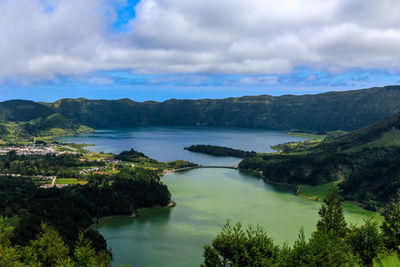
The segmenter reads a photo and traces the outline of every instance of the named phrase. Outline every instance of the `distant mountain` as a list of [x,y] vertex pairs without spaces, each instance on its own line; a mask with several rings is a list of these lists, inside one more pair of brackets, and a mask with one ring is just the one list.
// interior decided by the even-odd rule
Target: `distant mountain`
[[3,134],[0,139],[4,139],[4,132],[12,136],[15,130],[15,125],[3,125],[11,122],[19,125],[16,130],[24,138],[34,135],[38,136],[43,135],[42,130],[51,135],[60,135],[63,131],[48,132],[49,129],[63,129],[70,133],[76,132],[80,125],[84,125],[95,128],[144,126],[219,126],[290,130],[294,129],[321,132],[339,130],[351,131],[375,122],[400,111],[400,86],[385,86],[387,87],[299,96],[287,95],[276,97],[266,95],[256,96],[248,96],[213,100],[209,99],[193,100],[170,100],[163,102],[148,101],[144,102],[136,102],[129,99],[111,100],[62,99],[54,103],[39,103],[22,100],[13,100],[0,103],[0,130]]
[[155,125],[216,126],[228,126],[273,129],[294,129],[316,131],[355,130],[394,114],[400,111],[400,86],[387,86],[380,88],[374,88],[341,92],[333,92],[321,94],[296,96],[290,95],[275,97],[267,95],[220,99],[216,100],[207,99],[195,100],[170,100],[163,102],[148,101],[144,102],[136,102],[128,99],[112,100],[62,99],[54,103],[45,105],[76,123],[86,125],[94,128],[142,126]]
[[400,113],[395,115],[363,128],[341,136],[323,141],[318,144],[311,142],[296,146],[290,143],[279,146],[286,153],[276,154],[267,154],[243,160],[240,164],[240,168],[261,171],[265,178],[272,181],[296,184],[310,184],[315,185],[329,182],[335,180],[343,180],[339,185],[345,198],[359,202],[367,209],[378,210],[393,202],[400,202]]

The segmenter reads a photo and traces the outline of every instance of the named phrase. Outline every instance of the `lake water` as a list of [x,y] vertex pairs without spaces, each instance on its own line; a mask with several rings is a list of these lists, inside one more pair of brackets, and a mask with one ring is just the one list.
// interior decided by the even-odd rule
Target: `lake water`
[[86,148],[95,152],[106,152],[119,153],[124,150],[132,148],[143,153],[152,158],[162,161],[169,161],[183,159],[204,165],[235,165],[242,159],[226,157],[218,157],[187,151],[182,148],[192,145],[199,144],[217,145],[258,152],[273,152],[270,146],[287,142],[304,140],[304,138],[286,136],[285,132],[250,129],[236,128],[202,127],[138,127],[136,128],[131,128],[100,130],[90,134],[71,137],[62,138],[62,140],[70,142],[92,144],[96,145]]
[[[173,266],[182,267],[199,266],[202,262],[202,246],[209,244],[224,224],[229,219],[234,223],[239,221],[246,225],[250,224],[263,226],[277,243],[281,244],[285,241],[292,243],[297,237],[299,230],[303,226],[307,236],[314,230],[318,217],[317,213],[321,203],[294,196],[290,187],[269,184],[250,173],[226,169],[196,169],[164,176],[162,180],[168,187],[177,206],[173,208],[162,208],[142,210],[137,218],[123,217],[115,217],[106,220],[96,227],[105,238],[114,255],[113,266],[128,264],[136,267],[145,266]],[[163,161],[183,159],[206,165],[235,165],[241,160],[236,158],[222,158],[199,154],[183,150],[183,147],[195,144],[204,144],[219,145],[260,152],[271,152],[269,146],[285,142],[302,140],[287,136],[282,132],[245,129],[198,128],[176,127],[150,127],[143,128],[104,130],[83,136],[66,138],[67,141],[97,144],[90,150],[118,153],[131,147],[143,152],[149,156]],[[349,223],[361,223],[365,215],[354,212],[344,212]]]

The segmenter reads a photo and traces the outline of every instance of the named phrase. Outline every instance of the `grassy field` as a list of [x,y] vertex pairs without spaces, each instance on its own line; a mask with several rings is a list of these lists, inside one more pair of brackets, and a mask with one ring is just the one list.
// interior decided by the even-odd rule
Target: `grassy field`
[[330,187],[334,186],[338,186],[336,185],[341,181],[334,181],[332,182],[316,186],[304,185],[300,185],[300,189],[298,193],[298,195],[307,197],[308,198],[318,201],[323,201],[323,200],[326,196]]
[[71,185],[76,184],[85,185],[89,182],[87,181],[78,181],[77,179],[73,178],[58,178],[60,179],[56,179],[56,184],[67,184]]
[[[340,181],[334,181],[332,182],[316,186],[304,185],[300,185],[300,189],[298,192],[299,196],[303,197],[317,201],[323,201],[327,194],[330,187],[339,185]],[[345,201],[343,204],[343,208],[347,211],[352,213],[356,213],[362,215],[369,216],[375,219],[379,223],[383,222],[383,217],[379,214],[375,212],[366,210],[362,208],[354,202]]]
[[290,130],[287,134],[287,135],[295,137],[299,137],[306,138],[313,140],[320,141],[325,140],[323,139],[327,136],[324,134],[316,134],[312,133],[298,132],[290,132]]
[[60,179],[56,179],[56,184],[77,184],[78,180],[74,178],[58,178]]
[[381,263],[379,263],[374,260],[373,265],[373,267],[396,267],[400,266],[400,259],[397,254],[393,254],[393,255],[388,256],[383,259]]

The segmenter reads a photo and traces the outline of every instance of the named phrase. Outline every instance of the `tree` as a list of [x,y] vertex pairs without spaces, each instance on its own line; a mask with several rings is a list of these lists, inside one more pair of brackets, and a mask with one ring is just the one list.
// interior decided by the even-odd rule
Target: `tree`
[[381,228],[383,236],[383,240],[386,248],[390,250],[394,250],[395,251],[400,252],[400,204],[393,204],[386,212],[384,219],[385,219],[381,226]]
[[245,231],[240,223],[232,226],[229,221],[224,226],[222,231],[213,241],[211,246],[204,246],[204,256],[205,260],[203,266],[209,267],[220,266],[269,266],[275,264],[278,258],[279,248],[278,246],[274,245],[273,241],[262,228],[258,226],[256,228],[249,226]]
[[35,240],[31,241],[31,246],[34,251],[38,257],[39,261],[43,263],[47,266],[55,266],[59,261],[63,261],[68,258],[69,250],[62,239],[57,231],[53,228],[45,224],[42,224],[42,231]]
[[347,230],[347,225],[344,217],[342,204],[342,199],[339,194],[338,188],[333,186],[329,190],[327,195],[324,201],[325,205],[323,205],[319,211],[320,219],[317,224],[317,231],[325,233],[330,236],[343,237],[346,235]]
[[96,265],[95,251],[91,245],[91,241],[85,238],[83,232],[80,232],[76,244],[74,252],[74,255],[79,266],[86,267],[95,267]]
[[364,265],[370,264],[373,260],[377,256],[384,252],[384,246],[382,236],[379,230],[378,224],[371,219],[366,219],[365,224],[360,227],[351,227],[348,235],[347,236],[347,241],[352,248],[353,253],[359,255]]

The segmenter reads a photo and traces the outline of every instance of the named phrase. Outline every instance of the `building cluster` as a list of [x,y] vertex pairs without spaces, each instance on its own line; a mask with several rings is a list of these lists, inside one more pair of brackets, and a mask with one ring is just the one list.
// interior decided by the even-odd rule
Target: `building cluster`
[[55,149],[57,145],[50,144],[48,145],[36,145],[16,146],[6,146],[0,147],[0,154],[5,154],[11,151],[15,151],[17,155],[40,155],[44,156],[45,155],[52,154],[59,155],[68,153],[69,154],[77,154],[76,152],[62,151],[58,151]]
[[80,174],[88,174],[92,172],[100,171],[101,170],[106,168],[104,167],[91,167],[93,168],[84,169],[80,170],[79,173]]
[[46,189],[55,187],[56,188],[61,188],[66,187],[69,185],[67,184],[54,184],[56,185],[50,184],[44,184],[46,185],[41,185],[40,188],[44,188]]

